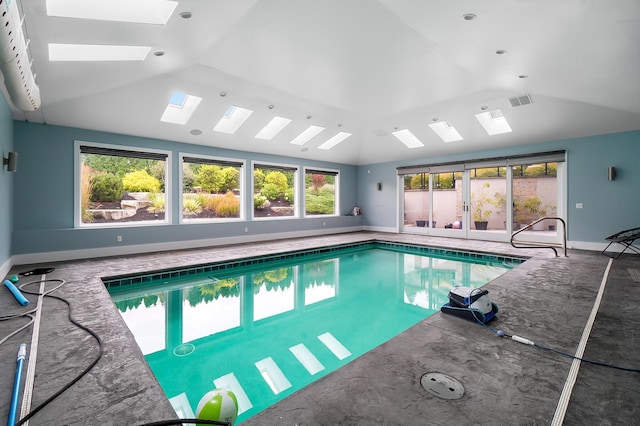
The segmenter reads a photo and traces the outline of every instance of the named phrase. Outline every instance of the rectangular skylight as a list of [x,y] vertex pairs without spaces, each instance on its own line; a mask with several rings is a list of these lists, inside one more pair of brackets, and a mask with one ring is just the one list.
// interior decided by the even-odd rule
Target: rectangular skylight
[[151,48],[148,46],[127,46],[105,45],[73,44],[61,44],[49,43],[49,61],[144,61]]
[[424,144],[419,140],[417,138],[409,129],[403,129],[405,130],[396,131],[392,132],[393,135],[409,148],[415,148],[424,146]]
[[318,126],[311,125],[290,142],[292,144],[299,145],[303,145],[324,130],[326,128]]
[[489,111],[481,113],[475,115],[478,120],[486,131],[488,135],[495,135],[499,134],[512,132],[512,130],[502,113],[500,109]]
[[270,140],[274,137],[288,125],[292,120],[290,119],[276,116],[254,137],[265,140]]
[[154,0],[61,0],[46,0],[47,16],[114,21],[165,25],[173,13],[178,3],[177,1]]
[[318,146],[318,149],[328,150],[330,149],[344,140],[350,136],[351,136],[351,133],[343,132],[339,132],[328,140],[322,144]]
[[441,121],[435,123],[429,124],[432,130],[445,142],[451,142],[463,140],[463,138],[455,128],[447,121]]
[[164,122],[185,125],[201,101],[202,98],[181,92],[174,92],[160,120]]
[[252,113],[253,111],[248,109],[242,108],[234,105],[229,107],[225,114],[216,125],[213,130],[224,133],[231,134],[235,133],[239,127],[243,124]]

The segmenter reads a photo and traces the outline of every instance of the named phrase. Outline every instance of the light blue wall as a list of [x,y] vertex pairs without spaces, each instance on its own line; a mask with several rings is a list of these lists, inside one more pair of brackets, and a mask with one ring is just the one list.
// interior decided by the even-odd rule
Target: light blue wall
[[[375,228],[395,228],[397,224],[397,182],[396,167],[401,166],[475,159],[558,150],[567,150],[568,198],[568,239],[572,241],[602,243],[605,237],[621,230],[640,226],[640,131],[635,131],[544,143],[430,158],[419,158],[409,161],[359,166],[358,171],[358,201],[364,212],[364,225]],[[616,167],[618,175],[615,181],[607,181],[607,170],[610,165]],[[576,209],[576,203],[583,203],[583,209]],[[382,191],[377,190],[377,182],[382,183]]]
[[[93,142],[159,149],[172,151],[173,164],[172,177],[174,192],[173,203],[178,201],[178,152],[246,159],[249,166],[251,160],[292,164],[302,167],[330,168],[340,170],[340,198],[341,214],[346,215],[355,204],[357,196],[357,182],[355,166],[228,150],[209,147],[93,131],[89,130],[16,121],[14,125],[14,137],[16,149],[20,151],[20,171],[15,180],[13,254],[23,254],[96,248],[121,247],[126,245],[155,244],[203,239],[240,237],[285,232],[323,231],[361,225],[361,219],[346,216],[302,219],[246,221],[229,223],[180,225],[175,217],[171,225],[122,227],[114,229],[74,229],[74,140]],[[116,244],[116,235],[122,235],[124,243]],[[244,227],[249,227],[249,232],[245,234]],[[247,178],[250,172],[247,167]]]
[[[13,222],[13,215],[12,211],[13,199],[13,185],[15,173],[6,171],[6,167],[3,166],[0,172],[0,266],[6,263],[11,257],[11,234]],[[13,151],[13,127],[11,113],[10,109],[2,94],[0,94],[0,149],[2,157],[6,157],[8,152]]]

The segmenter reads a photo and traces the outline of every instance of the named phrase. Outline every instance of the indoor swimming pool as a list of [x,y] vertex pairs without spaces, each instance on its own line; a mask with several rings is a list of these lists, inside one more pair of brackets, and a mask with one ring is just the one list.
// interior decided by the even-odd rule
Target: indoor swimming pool
[[238,423],[244,420],[392,338],[440,309],[452,286],[480,287],[521,263],[523,259],[381,242],[369,242],[290,253],[285,253],[167,271],[155,271],[144,275],[112,277],[103,279],[121,315],[132,332],[148,363],[179,416],[193,417],[201,397],[214,388],[227,388],[235,392],[239,407]]

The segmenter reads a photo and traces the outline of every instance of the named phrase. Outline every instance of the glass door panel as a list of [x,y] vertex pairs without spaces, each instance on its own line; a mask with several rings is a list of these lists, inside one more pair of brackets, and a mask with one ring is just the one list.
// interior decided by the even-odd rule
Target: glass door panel
[[453,234],[457,236],[463,236],[466,234],[463,219],[463,172],[455,171],[457,172],[445,172],[431,173],[430,176],[432,192],[432,209],[431,226],[435,233],[440,235]]
[[470,218],[469,231],[470,235],[484,239],[495,239],[504,240],[507,232],[507,212],[506,208],[507,202],[507,166],[497,167],[477,168],[469,170],[469,208]]
[[416,174],[403,175],[404,185],[404,216],[403,229],[418,232],[422,232],[431,225],[429,221],[430,209],[429,173],[420,173]]
[[[513,228],[514,232],[543,217],[558,215],[558,192],[557,177],[558,163],[541,163],[539,164],[525,164],[512,166],[513,218]],[[518,239],[532,239],[536,241],[551,240],[557,240],[559,224],[554,220],[544,220],[535,225],[531,229],[524,231],[519,235]]]

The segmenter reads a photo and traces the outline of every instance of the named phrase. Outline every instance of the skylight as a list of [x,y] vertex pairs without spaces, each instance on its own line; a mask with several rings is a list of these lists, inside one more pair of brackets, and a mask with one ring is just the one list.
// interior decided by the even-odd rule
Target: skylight
[[512,132],[512,130],[502,113],[500,109],[489,111],[481,113],[475,115],[478,120],[486,131],[488,135],[495,135],[499,134]]
[[424,144],[419,140],[417,138],[409,129],[403,129],[405,130],[396,131],[392,132],[393,135],[409,148],[415,148],[424,146]]
[[178,3],[177,1],[154,0],[61,0],[47,0],[46,4],[48,16],[114,21],[135,23],[156,24],[165,25],[171,16]]
[[347,138],[351,136],[351,133],[344,132],[340,132],[335,135],[319,146],[318,145],[318,149],[328,150],[343,141]]
[[49,61],[143,61],[151,49],[151,47],[145,46],[126,46],[104,45],[72,44],[61,44],[49,43]]
[[455,128],[447,121],[441,121],[436,123],[428,124],[432,129],[444,142],[451,142],[463,140],[463,138]]
[[203,98],[194,96],[181,92],[174,92],[160,120],[164,122],[185,125]]
[[275,116],[255,137],[259,139],[270,140],[274,137],[289,124],[293,121],[291,119]]
[[311,125],[290,142],[292,144],[299,145],[303,145],[317,135],[322,132],[325,128],[319,126]]
[[243,124],[252,113],[254,111],[233,105],[229,107],[225,114],[216,125],[213,130],[224,133],[231,134],[235,133],[239,127]]

